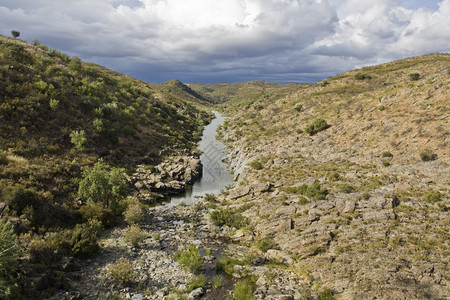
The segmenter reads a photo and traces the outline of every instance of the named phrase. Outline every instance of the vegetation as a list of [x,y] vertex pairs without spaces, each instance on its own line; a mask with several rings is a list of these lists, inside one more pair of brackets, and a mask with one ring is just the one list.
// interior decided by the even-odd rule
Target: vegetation
[[196,273],[200,271],[203,267],[203,260],[196,246],[192,244],[190,244],[183,249],[179,251],[174,254],[174,260],[178,262],[185,268],[189,271],[193,273]]
[[21,266],[19,260],[19,250],[17,246],[16,235],[14,232],[10,223],[0,220],[0,298],[5,299],[16,299],[20,298],[20,286],[19,286],[21,271],[20,272]]
[[142,242],[143,242],[147,235],[146,234],[138,225],[131,225],[125,230],[124,235],[124,240],[131,245],[136,248],[139,247]]
[[420,79],[420,73],[417,71],[412,71],[414,72],[410,72],[408,75],[410,79],[415,81]]
[[319,181],[315,180],[310,186],[304,184],[300,186],[290,187],[285,188],[286,193],[300,194],[304,195],[310,198],[317,200],[325,199],[329,192],[327,188],[321,188],[320,185]]
[[420,156],[421,160],[425,162],[430,161],[436,160],[437,158],[437,154],[433,153],[434,152],[430,149],[424,149],[420,154]]
[[278,246],[274,240],[273,237],[269,236],[256,240],[254,244],[260,251],[265,252],[266,252],[271,249],[278,249]]
[[328,128],[329,126],[326,121],[322,118],[316,118],[312,123],[308,124],[305,128],[305,132],[309,134],[310,135],[315,135],[315,134]]
[[132,265],[131,261],[125,258],[120,258],[112,264],[106,266],[104,273],[106,277],[110,280],[122,285],[126,285],[134,281],[136,277],[136,271]]
[[247,278],[245,279],[239,280],[235,285],[234,291],[233,293],[234,299],[239,300],[249,300],[254,299],[253,294],[254,291],[256,287],[255,283],[251,280]]
[[223,226],[225,225],[230,227],[241,228],[247,225],[248,224],[248,220],[239,212],[235,210],[231,209],[224,209],[220,208],[215,210],[211,212],[210,217],[213,223],[217,226]]
[[360,72],[354,75],[354,77],[355,79],[360,80],[371,79],[372,77],[372,76],[366,73],[362,73]]

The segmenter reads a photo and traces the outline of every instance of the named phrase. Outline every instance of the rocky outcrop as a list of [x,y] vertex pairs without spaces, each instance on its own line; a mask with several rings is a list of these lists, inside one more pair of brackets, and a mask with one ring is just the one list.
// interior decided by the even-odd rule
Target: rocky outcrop
[[196,154],[190,154],[186,155],[182,155],[169,157],[162,163],[155,167],[143,165],[138,165],[138,166],[135,172],[130,178],[130,182],[141,194],[145,194],[146,191],[154,192],[166,195],[182,193],[185,189],[187,185],[193,184],[195,180],[201,176],[202,172],[202,165],[199,156]]

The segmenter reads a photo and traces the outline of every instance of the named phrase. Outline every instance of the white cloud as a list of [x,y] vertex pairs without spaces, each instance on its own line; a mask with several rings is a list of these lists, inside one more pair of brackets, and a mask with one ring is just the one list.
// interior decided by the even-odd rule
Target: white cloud
[[327,74],[326,70],[332,66],[329,75],[362,65],[426,52],[449,51],[450,23],[450,0],[441,0],[439,10],[433,11],[427,8],[411,8],[420,6],[420,1],[410,1],[407,9],[404,0],[235,0],[222,1],[200,0],[85,0],[70,1],[50,0],[5,0],[0,3],[0,33],[7,35],[13,29],[20,30],[23,38],[30,41],[36,38],[48,45],[88,60],[104,64],[147,80],[162,81],[178,77],[186,82],[203,76],[208,80],[227,80],[231,81],[257,79],[286,81],[316,79]]

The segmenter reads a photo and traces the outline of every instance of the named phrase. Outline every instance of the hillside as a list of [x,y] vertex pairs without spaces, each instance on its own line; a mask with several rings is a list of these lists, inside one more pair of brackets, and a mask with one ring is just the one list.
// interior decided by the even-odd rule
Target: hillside
[[[190,154],[194,152],[204,126],[211,118],[206,102],[179,86],[174,86],[167,90],[165,85],[152,85],[67,55],[37,42],[33,45],[18,40],[0,36],[0,216],[11,223],[19,237],[19,248],[26,278],[43,278],[55,285],[62,284],[58,275],[61,255],[76,256],[90,255],[97,247],[98,228],[93,225],[94,220],[101,220],[101,226],[107,227],[119,221],[129,202],[125,197],[134,193],[134,187],[127,184],[126,178],[140,163],[150,168],[173,155]],[[0,298],[7,297],[12,290],[5,282],[16,282],[16,268],[0,273]],[[33,295],[35,280],[26,279],[18,285],[28,282],[26,290]],[[2,222],[1,230],[7,231],[9,225]],[[83,179],[91,185],[82,190]],[[107,199],[95,199],[100,194],[106,195]],[[100,186],[113,190],[104,191]],[[153,201],[159,195],[151,195]]]
[[432,54],[398,61],[345,73],[314,84],[297,87],[296,91],[279,92],[244,104],[245,100],[227,106],[224,111],[230,118],[221,130],[221,137],[228,146],[230,162],[237,179],[237,186],[221,197],[221,212],[234,211],[247,218],[249,225],[229,230],[223,228],[221,232],[247,248],[238,251],[230,249],[234,256],[245,253],[254,246],[268,252],[259,254],[271,261],[256,272],[265,276],[259,277],[256,291],[257,299],[277,299],[283,295],[290,299],[309,299],[309,295],[333,296],[338,299],[444,299],[449,296],[449,206],[450,161],[449,152],[449,128],[450,54]]

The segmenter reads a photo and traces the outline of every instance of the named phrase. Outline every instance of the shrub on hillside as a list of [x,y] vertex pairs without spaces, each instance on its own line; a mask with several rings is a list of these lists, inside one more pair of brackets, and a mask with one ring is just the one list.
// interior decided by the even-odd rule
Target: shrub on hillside
[[16,236],[10,223],[0,220],[0,299],[20,299],[19,277],[20,272],[19,251],[16,242]]
[[256,170],[261,170],[263,167],[262,163],[258,161],[253,161],[250,163],[250,167],[251,167]]
[[316,118],[312,123],[308,124],[305,128],[305,132],[309,134],[309,135],[313,135],[328,128],[329,126],[326,121],[322,118]]
[[418,71],[414,71],[412,72],[411,72],[407,75],[411,78],[410,79],[415,81],[420,79],[420,73]]
[[58,233],[54,236],[53,241],[57,246],[65,255],[70,256],[87,257],[97,252],[99,248],[98,241],[101,230],[102,229],[101,222],[93,220],[86,223],[78,224],[72,229],[66,229]]
[[256,287],[255,283],[250,280],[251,279],[245,278],[247,279],[242,279],[236,283],[234,289],[233,293],[234,299],[239,300],[246,300],[253,299],[253,293]]
[[433,153],[431,149],[424,149],[420,154],[421,160],[425,162],[428,161],[432,161],[437,159],[437,154]]
[[125,285],[132,282],[136,279],[137,274],[135,270],[132,265],[131,261],[127,259],[122,257],[117,260],[112,264],[107,265],[104,271],[105,276],[111,281],[115,282],[121,285]]
[[4,165],[8,164],[8,160],[5,152],[4,152],[0,150],[0,165]]
[[294,105],[294,109],[299,112],[302,110],[303,106],[303,104],[301,103],[297,103]]
[[146,237],[146,233],[137,225],[130,225],[124,232],[124,240],[131,245],[136,248],[139,246]]
[[372,76],[366,73],[362,73],[360,72],[354,75],[355,79],[360,80],[371,79],[372,77]]
[[143,221],[145,218],[145,212],[143,206],[138,202],[134,202],[129,204],[127,208],[124,212],[123,214],[124,216],[124,220],[129,224],[136,224]]
[[74,146],[77,150],[82,151],[86,150],[85,149],[85,145],[87,141],[87,139],[85,136],[85,131],[83,130],[77,131],[79,130],[75,130],[70,133],[70,135],[71,143],[75,145]]
[[318,200],[326,199],[325,198],[328,194],[328,189],[319,187],[321,186],[318,180],[316,180],[309,186],[305,184],[298,186],[286,187],[285,190],[287,193],[296,194],[301,194],[313,199]]
[[230,209],[217,209],[210,214],[210,217],[213,223],[218,226],[222,226],[226,225],[230,227],[241,228],[247,225],[248,225],[248,220],[238,212],[234,210]]
[[120,168],[111,168],[102,162],[104,161],[100,159],[92,168],[83,168],[83,178],[79,185],[78,195],[89,202],[101,203],[106,207],[110,208],[114,211],[117,209],[119,200],[123,199],[127,193],[127,183],[125,175],[125,170]]
[[442,194],[438,191],[433,191],[425,194],[423,200],[431,204],[441,201],[442,197]]
[[266,252],[271,249],[278,249],[278,245],[273,238],[274,237],[268,236],[255,241],[254,245],[261,251],[264,252]]
[[41,201],[39,194],[33,189],[26,188],[19,184],[9,187],[8,187],[3,190],[2,201],[9,205],[10,208],[16,212],[18,216],[22,215],[22,214],[27,207],[35,208],[39,206]]
[[78,210],[84,222],[87,222],[91,220],[97,220],[101,222],[105,227],[110,227],[114,224],[115,216],[111,209],[105,207],[100,203],[93,203],[91,202],[81,206]]

